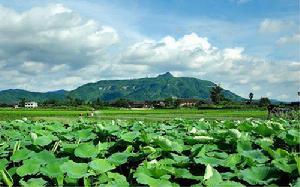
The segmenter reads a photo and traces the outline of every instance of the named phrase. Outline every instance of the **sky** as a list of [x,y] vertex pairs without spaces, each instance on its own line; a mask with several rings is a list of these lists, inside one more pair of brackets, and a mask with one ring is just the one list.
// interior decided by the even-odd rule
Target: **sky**
[[300,0],[157,0],[50,0],[25,0],[0,0],[0,90],[11,89],[23,89],[42,92],[63,89],[70,90],[86,83],[110,79],[127,79],[156,76],[165,72],[170,72],[175,76],[181,76],[194,77],[215,82],[241,96],[247,98],[250,92],[254,93],[254,98],[267,97],[284,101],[295,101],[299,99],[297,93],[300,88]]

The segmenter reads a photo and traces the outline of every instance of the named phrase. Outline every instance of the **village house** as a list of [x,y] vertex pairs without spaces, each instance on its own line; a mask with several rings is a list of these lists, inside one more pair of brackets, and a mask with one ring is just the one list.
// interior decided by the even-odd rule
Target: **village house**
[[179,103],[179,107],[193,107],[197,105],[198,101],[197,99],[178,99]]
[[38,103],[36,102],[25,102],[25,108],[37,108],[38,107]]
[[166,103],[163,101],[153,101],[152,104],[154,108],[162,108],[166,107]]

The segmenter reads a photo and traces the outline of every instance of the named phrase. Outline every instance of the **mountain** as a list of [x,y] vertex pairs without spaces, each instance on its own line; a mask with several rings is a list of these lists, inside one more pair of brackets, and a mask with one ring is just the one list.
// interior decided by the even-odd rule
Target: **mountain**
[[[211,87],[217,85],[212,82],[189,77],[174,77],[171,73],[167,72],[167,73],[151,78],[144,78],[128,80],[105,80],[99,81],[95,83],[89,83],[81,86],[74,90],[70,91],[69,96],[80,99],[85,100],[94,100],[98,98],[102,100],[108,101],[112,101],[121,98],[125,98],[131,100],[139,101],[150,100],[159,100],[164,99],[169,97],[186,98],[195,98],[208,99],[210,95],[210,91]],[[237,101],[241,101],[243,98],[233,93],[228,90],[224,90],[223,93],[225,97],[231,100]]]
[[[25,90],[13,89],[0,91],[0,103],[16,103],[22,98],[27,98],[25,99],[39,102],[51,99],[63,100],[68,96],[88,101],[92,101],[98,98],[105,101],[112,101],[121,98],[137,101],[152,100],[161,100],[169,97],[186,98],[208,99],[210,95],[210,89],[216,85],[216,84],[210,81],[197,79],[198,78],[184,77],[175,77],[170,73],[168,72],[157,77],[126,80],[103,80],[93,83],[85,84],[71,91],[60,90],[52,92],[40,93],[42,92],[30,92]],[[223,90],[223,95],[227,98],[234,101],[240,101],[244,99],[228,90]]]
[[33,101],[40,102],[51,99],[60,100],[61,100],[65,99],[68,92],[64,90],[53,91],[49,92],[41,93],[43,92],[32,92],[20,89],[8,89],[10,90],[6,90],[0,91],[0,103],[14,104],[19,102],[21,98],[24,98],[29,101]]

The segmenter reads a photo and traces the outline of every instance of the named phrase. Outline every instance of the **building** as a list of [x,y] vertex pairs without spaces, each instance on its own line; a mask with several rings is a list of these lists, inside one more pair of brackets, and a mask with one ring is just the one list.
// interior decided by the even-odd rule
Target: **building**
[[200,100],[194,99],[178,99],[179,105],[181,107],[192,107],[196,106],[199,101]]
[[25,102],[25,108],[37,108],[38,107],[38,103],[36,102]]
[[152,103],[154,108],[162,108],[166,107],[166,103],[163,101],[153,101]]

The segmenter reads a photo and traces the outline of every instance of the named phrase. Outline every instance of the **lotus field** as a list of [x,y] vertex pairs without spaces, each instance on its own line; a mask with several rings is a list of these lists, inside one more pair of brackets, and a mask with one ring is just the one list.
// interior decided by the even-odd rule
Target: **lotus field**
[[21,120],[7,121],[0,122],[0,186],[120,186],[231,186],[267,185],[278,186],[300,186],[299,174],[300,170],[299,144],[300,140],[299,121],[278,119],[270,120],[258,120],[248,119],[241,121],[225,121],[186,120],[176,119],[164,122],[145,122],[111,121],[89,122],[81,121],[71,124],[65,124],[57,122],[33,121],[25,119]]

